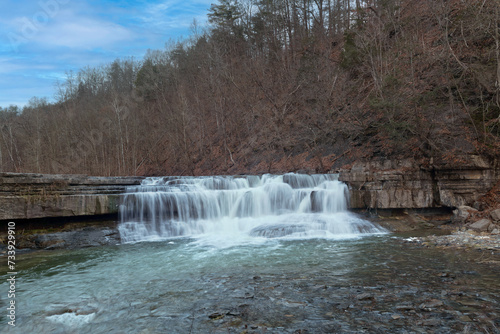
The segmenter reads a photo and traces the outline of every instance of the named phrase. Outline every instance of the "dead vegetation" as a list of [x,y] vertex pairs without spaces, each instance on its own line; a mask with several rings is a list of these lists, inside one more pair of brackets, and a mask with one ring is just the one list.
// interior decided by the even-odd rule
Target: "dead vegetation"
[[196,28],[191,38],[181,43],[173,43],[165,50],[150,51],[142,61],[120,60],[99,68],[86,68],[70,75],[60,87],[57,103],[35,98],[23,109],[12,107],[0,110],[0,171],[55,173],[81,173],[95,175],[216,174],[258,173],[297,170],[325,172],[359,159],[412,157],[425,159],[435,157],[452,163],[457,156],[472,153],[497,159],[500,145],[500,1],[423,0],[360,0],[355,2],[344,0],[292,0],[248,1],[224,0],[212,6],[209,16],[212,26],[206,32]]

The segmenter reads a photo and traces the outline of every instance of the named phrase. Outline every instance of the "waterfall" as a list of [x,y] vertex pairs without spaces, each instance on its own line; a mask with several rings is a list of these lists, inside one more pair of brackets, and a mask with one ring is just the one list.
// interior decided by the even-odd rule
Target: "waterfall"
[[120,207],[120,218],[119,231],[123,242],[132,242],[163,239],[182,236],[196,237],[202,235],[211,235],[221,238],[319,238],[343,238],[385,232],[381,228],[348,212],[348,187],[339,181],[337,174],[311,175],[289,173],[282,175],[190,177],[154,177],[145,179],[140,186],[129,187],[123,197]]

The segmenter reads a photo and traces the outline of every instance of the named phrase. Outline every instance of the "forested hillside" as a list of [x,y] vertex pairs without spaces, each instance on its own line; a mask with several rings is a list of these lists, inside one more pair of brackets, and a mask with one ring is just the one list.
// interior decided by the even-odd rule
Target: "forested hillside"
[[305,169],[323,172],[358,159],[413,157],[417,159],[435,157],[452,161],[462,153],[475,153],[498,158],[500,146],[500,0],[222,0],[211,7],[209,14],[210,29],[193,28],[193,36],[182,42],[169,44],[165,50],[150,50],[142,60],[120,59],[97,68],[85,68],[76,73],[68,73],[67,79],[59,85],[56,103],[49,103],[44,99],[34,98],[22,109],[14,106],[0,110],[0,172],[82,173],[92,175],[223,174],[277,172]]

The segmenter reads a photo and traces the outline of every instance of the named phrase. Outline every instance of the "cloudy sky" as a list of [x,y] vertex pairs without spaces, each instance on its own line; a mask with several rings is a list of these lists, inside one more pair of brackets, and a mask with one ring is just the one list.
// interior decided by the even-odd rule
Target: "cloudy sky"
[[201,27],[206,23],[206,14],[210,5],[217,0],[128,0],[0,0],[0,107],[6,107],[12,104],[24,106],[32,96],[45,97],[51,102],[54,98],[56,82],[64,80],[66,71],[76,71],[86,66],[96,66],[108,63],[117,58],[134,57],[140,61],[147,49],[162,49],[167,41],[188,37],[194,18]]

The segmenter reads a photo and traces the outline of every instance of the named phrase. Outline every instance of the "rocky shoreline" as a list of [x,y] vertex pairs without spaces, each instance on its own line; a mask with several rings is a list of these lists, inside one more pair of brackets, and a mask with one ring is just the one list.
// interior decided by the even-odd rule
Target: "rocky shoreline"
[[[97,218],[84,220],[54,219],[50,222],[43,220],[22,221],[16,222],[16,250],[23,252],[38,250],[77,249],[82,248],[115,245],[120,244],[121,241],[117,227],[118,223],[113,217],[106,216],[102,216]],[[5,255],[8,235],[4,232],[0,232],[0,255]]]
[[430,235],[423,238],[415,237],[407,239],[408,242],[416,243],[425,246],[434,246],[440,248],[452,248],[468,250],[490,251],[494,254],[500,254],[500,209],[490,210],[481,212],[471,207],[462,206],[453,211],[453,215],[450,224],[444,227],[451,233],[448,235]]
[[415,240],[425,246],[434,246],[440,248],[453,248],[469,250],[489,251],[493,254],[500,255],[500,209],[492,209],[480,211],[474,208],[466,206],[461,206],[454,210],[450,226],[446,227],[451,230],[451,235],[431,235],[424,238]]
[[[476,251],[489,252],[493,255],[500,255],[500,234],[479,233],[467,230],[468,231],[455,231],[448,235],[431,235],[424,237],[411,237],[404,239],[404,242],[418,245],[424,247],[451,248],[469,251],[476,250]],[[500,265],[500,261],[494,261],[493,263]]]

